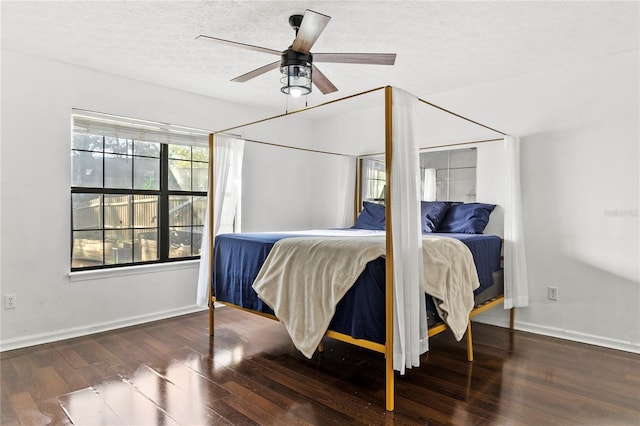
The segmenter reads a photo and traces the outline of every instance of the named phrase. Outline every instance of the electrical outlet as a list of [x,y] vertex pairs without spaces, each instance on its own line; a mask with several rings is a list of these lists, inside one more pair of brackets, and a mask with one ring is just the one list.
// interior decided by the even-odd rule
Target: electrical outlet
[[10,295],[5,295],[4,302],[4,308],[7,309],[15,309],[16,307],[16,295],[14,294],[8,294]]
[[548,299],[553,301],[557,301],[558,299],[558,287],[550,286],[548,286]]

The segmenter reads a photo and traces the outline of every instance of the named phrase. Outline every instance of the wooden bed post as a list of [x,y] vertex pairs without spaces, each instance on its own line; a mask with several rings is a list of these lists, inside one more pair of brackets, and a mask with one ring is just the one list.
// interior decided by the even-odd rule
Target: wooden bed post
[[215,235],[214,228],[214,170],[214,135],[209,133],[209,180],[208,207],[209,211],[208,220],[209,253],[208,254],[209,260],[207,276],[208,276],[208,297],[209,319],[209,335],[214,336],[214,312],[215,296],[213,290],[213,282],[212,278],[213,264],[213,259],[214,239]]
[[363,159],[358,157],[356,164],[355,188],[354,195],[354,204],[353,219],[355,225],[358,215],[362,206],[362,175]]
[[510,310],[510,332],[512,332],[514,331],[515,321],[515,307],[511,307]]
[[385,157],[386,185],[385,190],[386,256],[385,265],[386,269],[385,284],[385,322],[386,326],[385,335],[385,366],[386,388],[386,410],[390,411],[394,411],[394,389],[395,391],[393,359],[394,315],[394,288],[393,243],[392,215],[390,202],[391,200],[391,175],[392,153],[392,88],[388,85],[385,89]]
[[468,322],[467,329],[467,336],[466,334],[467,342],[467,357],[469,362],[473,362],[473,341],[472,334],[471,319],[470,317]]

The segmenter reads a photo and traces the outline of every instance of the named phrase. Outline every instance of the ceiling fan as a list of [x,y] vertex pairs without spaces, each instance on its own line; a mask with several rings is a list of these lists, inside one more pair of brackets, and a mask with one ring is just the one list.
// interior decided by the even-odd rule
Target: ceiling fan
[[226,40],[201,34],[196,38],[236,47],[280,56],[279,60],[253,70],[231,80],[235,82],[245,82],[279,67],[283,76],[281,80],[283,84],[281,91],[295,97],[310,93],[312,82],[324,95],[338,90],[336,86],[315,66],[313,62],[389,65],[394,65],[396,54],[378,53],[318,53],[312,54],[310,50],[332,17],[306,9],[305,15],[291,15],[288,22],[297,34],[290,47],[283,51]]

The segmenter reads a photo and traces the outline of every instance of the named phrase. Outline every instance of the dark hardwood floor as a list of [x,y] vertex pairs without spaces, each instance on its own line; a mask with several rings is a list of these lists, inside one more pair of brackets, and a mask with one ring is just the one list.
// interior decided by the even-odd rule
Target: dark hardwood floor
[[422,366],[397,379],[395,412],[384,411],[384,363],[382,355],[325,338],[325,352],[308,360],[296,351],[280,323],[228,307],[216,309],[216,338],[209,339],[206,312],[44,345],[1,353],[1,425],[75,424],[80,425],[203,425],[207,424],[316,425],[344,424],[565,425],[640,425],[640,355],[628,353],[479,324],[474,324],[475,362],[467,362],[464,342],[455,342],[448,332],[430,339],[431,351],[422,358]]

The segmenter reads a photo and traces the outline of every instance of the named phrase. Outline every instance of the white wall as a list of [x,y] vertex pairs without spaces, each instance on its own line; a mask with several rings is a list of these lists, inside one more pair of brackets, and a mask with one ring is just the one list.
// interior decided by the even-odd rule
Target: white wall
[[364,107],[352,110],[314,120],[313,125],[313,136],[315,145],[332,152],[341,152],[351,155],[362,155],[384,153],[385,149],[385,120],[384,97],[378,96],[374,98],[369,96],[373,104]]
[[345,198],[341,195],[345,184],[339,180],[341,176],[340,171],[341,158],[335,155],[311,152],[247,142],[245,146],[242,203],[242,232],[299,230],[308,229],[324,229],[338,226],[340,222],[338,217],[340,201]]
[[333,153],[344,153],[346,148],[332,144],[334,134],[319,134],[313,117],[317,114],[315,110],[307,110],[287,115],[273,114],[268,119],[232,129],[230,133],[237,134],[246,140],[243,164],[242,215],[242,232],[279,231],[310,229],[322,229],[341,226],[339,206],[344,197],[343,168],[344,156]]
[[[640,187],[639,176],[639,80],[638,50],[568,65],[552,70],[536,72],[520,77],[427,96],[431,100],[452,110],[499,129],[521,137],[522,186],[527,259],[530,288],[530,307],[516,310],[516,322],[519,329],[632,351],[640,352],[640,232],[638,212]],[[507,314],[494,310],[481,317],[482,321],[507,325]],[[558,286],[559,301],[547,301],[548,285]]]
[[[17,310],[0,310],[2,350],[63,338],[189,312],[195,309],[197,263],[137,269],[141,274],[92,273],[69,278],[70,216],[70,151],[71,108],[79,108],[199,128],[216,130],[273,115],[268,112],[255,110],[239,105],[161,87],[3,50],[2,55],[1,205],[0,294],[17,294]],[[248,226],[270,217],[278,225],[279,218],[263,208],[249,211],[243,218]],[[303,120],[289,122],[291,130],[305,139],[311,125]],[[290,192],[309,192],[308,180],[290,180]],[[264,176],[249,169],[245,174],[246,185],[250,188]],[[315,226],[315,219],[303,214],[297,227]],[[246,149],[249,162],[261,153],[248,143]],[[271,199],[271,187],[262,185],[261,197]],[[305,212],[314,210],[313,206],[306,205]]]
[[503,141],[483,143],[476,145],[477,149],[476,190],[476,202],[495,204],[496,206],[490,216],[490,220],[483,233],[504,236],[504,208],[506,197],[506,189],[504,184],[506,169],[506,157]]

